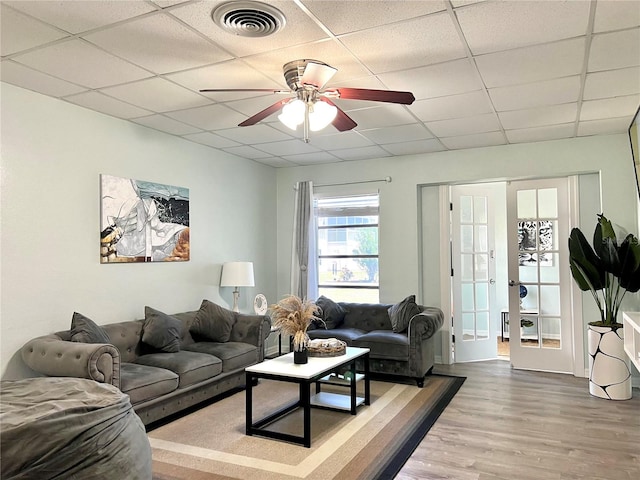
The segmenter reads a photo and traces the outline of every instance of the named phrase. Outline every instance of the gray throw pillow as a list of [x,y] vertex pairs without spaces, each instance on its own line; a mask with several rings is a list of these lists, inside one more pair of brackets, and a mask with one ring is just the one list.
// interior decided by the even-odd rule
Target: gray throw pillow
[[201,305],[190,328],[190,332],[215,342],[225,343],[229,341],[231,335],[231,331],[236,319],[235,313],[205,299]]
[[182,322],[176,318],[147,306],[145,308],[145,321],[143,327],[142,341],[147,344],[155,348],[164,352],[171,353],[179,352],[180,348],[180,340],[182,328]]
[[318,327],[324,326],[328,329],[336,328],[343,323],[346,311],[343,307],[325,296],[320,296],[315,303],[323,311],[321,316],[324,321],[325,326],[320,321]]
[[422,313],[415,301],[415,295],[410,295],[400,302],[392,306],[388,310],[389,315],[392,325],[393,331],[397,333],[401,333],[407,330],[410,320],[416,315]]
[[106,331],[90,319],[79,313],[74,312],[72,317],[71,328],[71,341],[83,343],[112,343]]

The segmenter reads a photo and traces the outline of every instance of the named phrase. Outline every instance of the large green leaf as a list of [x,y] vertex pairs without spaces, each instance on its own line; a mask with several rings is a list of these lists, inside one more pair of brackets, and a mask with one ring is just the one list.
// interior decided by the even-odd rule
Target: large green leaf
[[637,238],[629,233],[620,246],[619,251],[619,255],[621,263],[620,282],[620,286],[631,292],[637,292],[640,288],[640,245]]
[[569,239],[570,266],[573,277],[581,290],[585,291],[590,290],[599,290],[605,287],[605,272],[602,268],[600,259],[599,259],[583,234],[579,229],[575,228],[571,232]]

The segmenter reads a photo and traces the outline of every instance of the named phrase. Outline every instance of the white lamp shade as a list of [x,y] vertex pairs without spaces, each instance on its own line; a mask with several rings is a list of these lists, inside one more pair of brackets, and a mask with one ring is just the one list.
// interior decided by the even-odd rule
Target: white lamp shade
[[252,262],[227,262],[223,264],[220,286],[225,287],[251,287],[255,286],[253,264]]
[[284,125],[293,130],[296,130],[297,126],[304,122],[306,105],[301,99],[296,99],[289,102],[283,107],[282,112],[278,117],[278,118]]
[[312,106],[313,110],[309,114],[309,127],[311,131],[317,131],[321,130],[330,124],[335,118],[337,114],[337,108],[323,101],[319,100]]

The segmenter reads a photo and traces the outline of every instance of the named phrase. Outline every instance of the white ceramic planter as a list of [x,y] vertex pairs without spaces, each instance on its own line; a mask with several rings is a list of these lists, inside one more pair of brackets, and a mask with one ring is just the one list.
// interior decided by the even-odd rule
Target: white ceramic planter
[[605,399],[618,400],[626,400],[632,398],[632,385],[629,361],[624,350],[623,328],[614,330],[609,327],[602,327],[589,325],[588,330],[589,362],[589,390],[591,395]]

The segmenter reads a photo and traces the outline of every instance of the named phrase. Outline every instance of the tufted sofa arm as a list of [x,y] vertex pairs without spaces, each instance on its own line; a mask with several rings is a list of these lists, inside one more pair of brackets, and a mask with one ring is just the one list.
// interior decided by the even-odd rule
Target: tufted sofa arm
[[236,316],[236,320],[231,332],[230,341],[249,343],[258,347],[259,357],[259,361],[264,360],[264,344],[270,333],[271,323],[269,317],[262,315],[254,315],[238,313]]
[[408,335],[411,340],[425,340],[432,337],[444,323],[444,314],[439,308],[433,307],[422,307],[423,310],[420,314],[416,315],[410,320],[408,330]]
[[85,378],[113,385],[120,388],[120,354],[115,346],[108,344],[95,344],[66,341],[55,335],[48,335],[31,340],[21,350],[23,360],[30,368],[39,373],[49,376],[55,376]]

